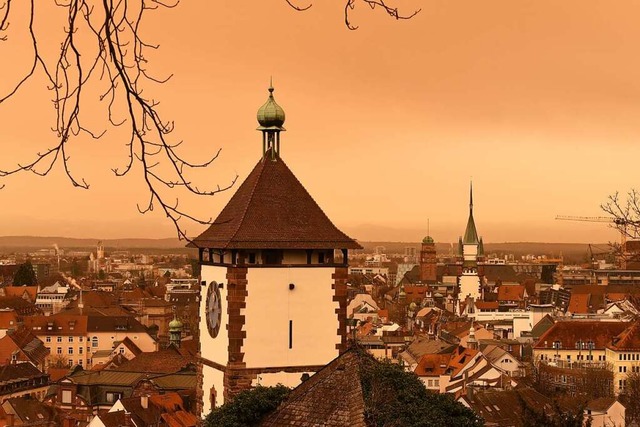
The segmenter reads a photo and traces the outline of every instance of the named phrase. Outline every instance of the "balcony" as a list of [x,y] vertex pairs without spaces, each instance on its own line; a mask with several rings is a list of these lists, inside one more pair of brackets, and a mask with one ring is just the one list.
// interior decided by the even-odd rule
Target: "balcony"
[[607,365],[606,361],[595,361],[585,360],[571,361],[559,359],[550,359],[548,360],[540,360],[539,363],[550,367],[554,367],[562,369],[606,369]]

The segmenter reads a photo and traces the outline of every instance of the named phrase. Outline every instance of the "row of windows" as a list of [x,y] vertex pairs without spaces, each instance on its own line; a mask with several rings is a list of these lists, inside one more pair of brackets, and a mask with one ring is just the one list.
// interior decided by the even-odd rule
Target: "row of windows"
[[427,387],[431,387],[429,388],[435,387],[439,387],[439,379],[428,379],[427,382]]
[[[58,343],[62,343],[63,342],[63,338],[62,336],[58,336],[57,335],[56,340]],[[50,336],[46,336],[45,341],[48,343],[52,342],[52,337]],[[68,342],[71,343],[75,342],[74,341],[74,337],[73,336],[69,336],[68,338]],[[80,336],[78,338],[78,342],[82,343],[84,339],[84,337]]]
[[630,361],[640,361],[640,353],[623,353],[619,354],[619,360]]

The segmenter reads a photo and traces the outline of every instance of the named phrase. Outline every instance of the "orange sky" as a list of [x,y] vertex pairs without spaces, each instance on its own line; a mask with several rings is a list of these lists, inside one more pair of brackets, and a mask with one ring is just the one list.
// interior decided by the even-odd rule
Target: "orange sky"
[[[282,139],[282,157],[333,221],[346,232],[361,240],[419,240],[426,232],[427,217],[436,241],[454,241],[465,229],[470,177],[474,181],[476,225],[485,242],[515,241],[598,242],[618,239],[616,233],[601,224],[554,221],[555,214],[601,216],[599,205],[615,190],[626,191],[639,182],[640,171],[632,162],[640,157],[638,116],[640,112],[639,2],[633,1],[403,1],[407,11],[420,6],[423,11],[412,20],[398,22],[359,3],[351,18],[361,28],[351,32],[344,27],[341,2],[316,2],[308,12],[294,12],[283,0],[183,2],[176,8],[149,15],[144,32],[162,48],[148,58],[156,75],[175,74],[165,86],[148,88],[161,102],[162,114],[176,121],[175,139],[184,139],[185,156],[196,160],[223,148],[217,166],[198,178],[205,183],[227,183],[237,172],[243,180],[257,161],[262,148],[254,113],[266,99],[269,76],[273,75],[276,99],[288,114]],[[159,215],[139,216],[135,204],[147,201],[138,169],[125,178],[114,178],[109,169],[126,163],[123,142],[112,132],[99,141],[79,140],[72,147],[72,165],[92,186],[89,192],[73,188],[58,170],[46,179],[25,175],[4,180],[6,188],[0,192],[0,235],[63,235],[73,237],[166,237],[174,235],[171,225]],[[0,156],[0,169],[53,143],[50,95],[35,81],[11,101],[0,105],[0,137],[5,155]],[[182,198],[182,203],[198,215],[215,217],[230,196],[231,192],[211,198]],[[0,43],[0,90],[5,91],[14,77],[20,52]],[[38,23],[45,32],[59,23],[50,17]],[[190,234],[198,234],[204,227],[185,223]]]

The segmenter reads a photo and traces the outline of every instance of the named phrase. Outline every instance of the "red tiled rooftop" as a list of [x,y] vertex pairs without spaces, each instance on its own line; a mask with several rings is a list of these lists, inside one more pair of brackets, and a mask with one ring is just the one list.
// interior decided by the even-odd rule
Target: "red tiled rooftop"
[[586,344],[591,340],[594,344],[595,349],[602,350],[612,341],[612,339],[620,334],[632,324],[628,322],[573,321],[558,321],[543,334],[533,348],[540,349],[548,349],[553,348],[554,342],[559,341],[563,349],[575,349],[577,342],[581,341]]
[[614,350],[619,351],[640,351],[640,320],[637,320],[629,324],[627,328],[613,339],[611,343],[608,347]]
[[424,354],[420,360],[414,372],[417,376],[438,376],[443,374],[446,372],[451,356],[450,354]]
[[297,249],[327,249],[334,248],[359,249],[360,245],[336,228],[280,157],[273,161],[267,156],[260,160],[210,227],[193,241],[189,246],[214,248]]
[[571,313],[588,313],[592,311],[590,306],[591,294],[575,294],[574,292],[571,296],[567,311]]
[[496,301],[478,301],[474,303],[476,308],[476,309],[485,310],[497,310],[499,307],[499,303]]
[[498,287],[498,301],[522,301],[524,298],[525,290],[525,286],[521,285],[503,285]]

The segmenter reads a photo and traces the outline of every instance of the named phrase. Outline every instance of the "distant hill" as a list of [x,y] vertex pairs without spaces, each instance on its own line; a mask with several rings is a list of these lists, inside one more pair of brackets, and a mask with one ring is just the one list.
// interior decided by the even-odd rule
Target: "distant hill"
[[180,241],[176,238],[152,239],[135,238],[121,239],[103,239],[91,238],[81,239],[77,238],[57,237],[17,236],[0,236],[0,248],[49,248],[56,244],[61,248],[94,248],[99,240],[102,240],[104,246],[111,249],[152,248],[160,249],[183,248],[187,245],[185,241]]
[[[503,243],[485,243],[485,252],[489,254],[494,253],[500,256],[513,253],[516,258],[529,254],[544,255],[556,257],[562,254],[566,262],[582,262],[586,260],[589,249],[588,244],[576,243],[513,242]],[[0,236],[0,250],[23,251],[51,247],[55,244],[64,249],[94,249],[99,239],[95,238],[44,237],[28,236]],[[165,251],[174,249],[179,252],[185,251],[186,242],[173,238],[156,239],[129,238],[125,239],[101,239],[107,250],[120,249],[152,249]],[[366,252],[373,252],[376,246],[383,246],[387,254],[403,254],[406,247],[420,248],[420,243],[414,242],[369,242],[360,242]],[[457,253],[457,242],[455,243],[436,243],[436,249],[439,254]],[[607,250],[608,244],[591,245],[598,248],[594,253],[601,253]]]

